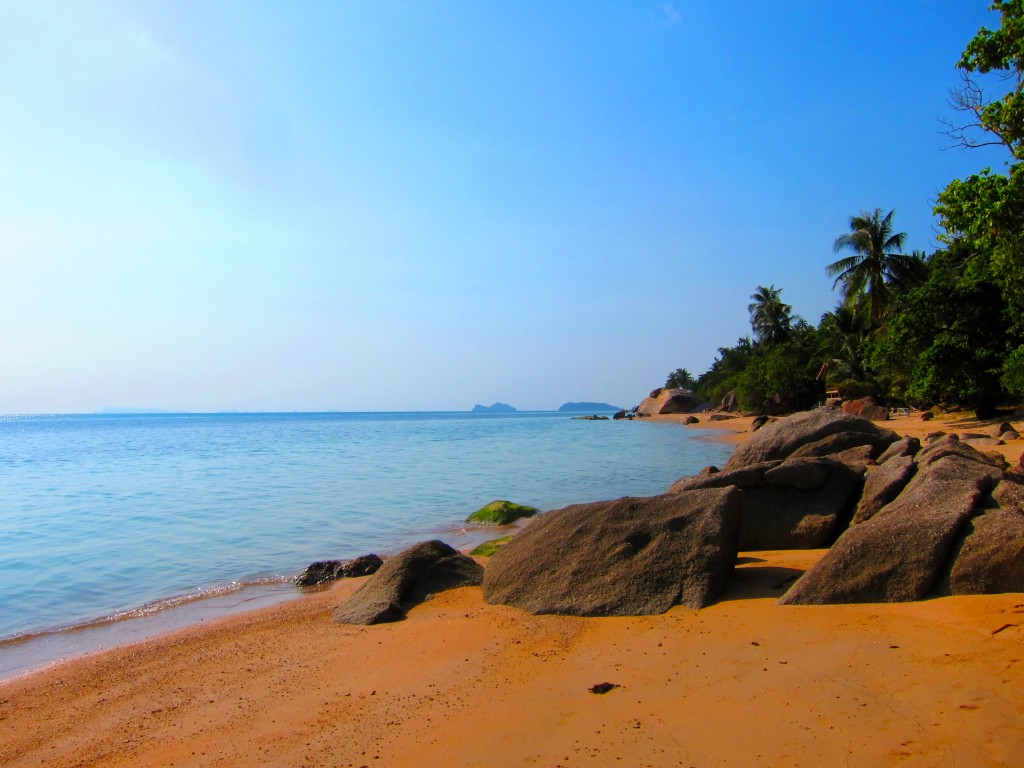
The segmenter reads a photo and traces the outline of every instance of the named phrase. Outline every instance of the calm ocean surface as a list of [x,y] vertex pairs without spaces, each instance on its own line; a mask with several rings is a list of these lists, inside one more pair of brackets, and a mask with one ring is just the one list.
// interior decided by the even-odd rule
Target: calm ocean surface
[[466,529],[461,523],[471,511],[498,497],[548,509],[579,502],[662,492],[676,478],[727,459],[732,447],[707,438],[707,433],[673,424],[575,420],[565,413],[470,414],[466,413],[327,413],[323,414],[261,414],[22,416],[0,417],[0,643],[146,613],[203,596],[232,593],[254,584],[284,585],[308,563],[319,559],[351,557],[368,552],[392,553],[421,539],[438,537],[460,547],[494,537],[493,529]]

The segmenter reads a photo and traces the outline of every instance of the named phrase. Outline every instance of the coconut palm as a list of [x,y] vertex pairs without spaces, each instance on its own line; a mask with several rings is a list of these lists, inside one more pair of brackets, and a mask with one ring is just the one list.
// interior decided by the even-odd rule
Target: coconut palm
[[901,286],[917,272],[917,258],[900,253],[907,233],[893,233],[893,210],[883,217],[881,209],[876,208],[873,212],[863,212],[850,218],[850,233],[841,235],[834,242],[834,252],[853,251],[852,255],[844,257],[827,266],[827,275],[835,277],[833,289],[840,286],[844,300],[852,307],[864,299],[868,301],[871,324],[877,327],[891,296],[892,288]]
[[757,291],[749,297],[754,301],[747,307],[750,313],[751,325],[757,340],[762,343],[771,344],[786,341],[790,337],[792,330],[792,323],[791,306],[782,302],[781,297],[781,289],[777,289],[773,285],[769,287],[758,286]]

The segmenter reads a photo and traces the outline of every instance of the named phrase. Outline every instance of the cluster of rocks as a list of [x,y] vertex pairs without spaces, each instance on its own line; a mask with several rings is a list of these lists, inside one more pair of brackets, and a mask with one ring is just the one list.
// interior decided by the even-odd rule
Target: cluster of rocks
[[915,601],[932,594],[967,594],[1024,591],[1024,478],[996,454],[987,454],[952,435],[937,436],[922,447],[917,439],[901,437],[863,418],[822,408],[765,424],[720,470],[711,466],[694,477],[682,478],[661,495],[574,505],[544,514],[493,554],[485,569],[441,542],[425,542],[390,560],[336,612],[335,619],[347,623],[373,623],[401,618],[410,605],[443,588],[482,584],[485,601],[517,606],[531,612],[589,616],[657,614],[680,604],[699,609],[715,601],[728,585],[739,551],[828,548],[827,552],[779,600],[785,604]]

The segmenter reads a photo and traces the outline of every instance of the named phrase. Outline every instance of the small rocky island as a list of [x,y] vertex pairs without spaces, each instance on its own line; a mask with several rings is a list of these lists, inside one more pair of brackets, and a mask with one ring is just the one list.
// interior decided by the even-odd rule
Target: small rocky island
[[510,405],[499,402],[496,402],[490,406],[486,406],[479,404],[474,405],[471,412],[474,413],[513,413],[518,412],[516,408]]

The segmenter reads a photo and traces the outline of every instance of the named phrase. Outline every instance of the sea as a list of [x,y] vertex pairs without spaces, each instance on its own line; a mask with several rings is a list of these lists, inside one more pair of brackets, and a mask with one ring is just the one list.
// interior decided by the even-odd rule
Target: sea
[[573,503],[660,493],[676,479],[727,459],[732,446],[715,440],[712,432],[667,422],[581,420],[562,412],[473,413],[424,412],[420,413],[334,413],[37,415],[0,417],[0,680],[67,657],[147,637],[170,629],[300,596],[293,579],[313,560],[349,558],[371,552],[387,556],[421,540],[438,538],[460,549],[502,535],[491,527],[465,525],[468,514],[497,498],[550,510]]

